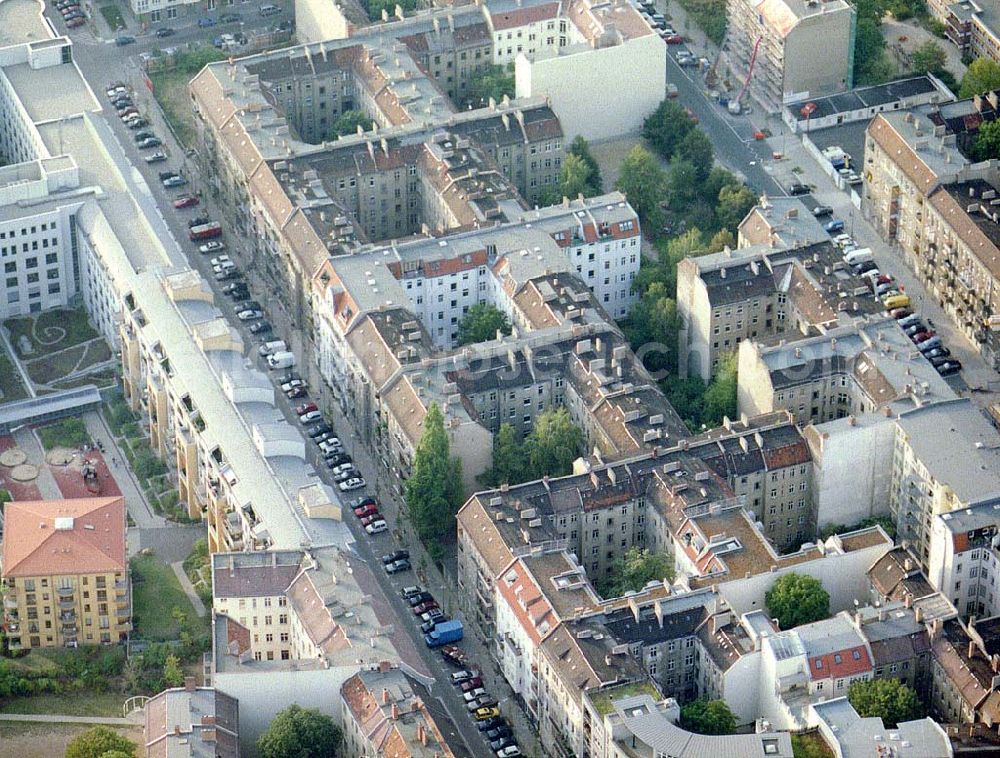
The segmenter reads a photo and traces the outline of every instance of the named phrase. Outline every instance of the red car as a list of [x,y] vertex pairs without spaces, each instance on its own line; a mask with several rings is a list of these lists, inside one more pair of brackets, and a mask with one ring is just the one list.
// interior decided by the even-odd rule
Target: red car
[[85,19],[81,18],[75,18],[65,23],[68,28],[76,28],[85,24]]
[[412,609],[415,616],[420,616],[435,608],[440,608],[437,602],[433,600],[430,601],[427,601],[416,606]]
[[365,516],[361,518],[360,522],[362,526],[367,526],[371,523],[382,518],[377,510],[370,514]]
[[354,513],[357,517],[361,518],[373,515],[378,513],[377,505],[373,503],[368,503],[354,509]]
[[467,680],[460,685],[460,688],[463,693],[467,692],[482,686],[482,679],[478,676],[471,679]]
[[935,336],[935,332],[931,331],[925,332],[918,332],[917,334],[913,335],[912,339],[915,344],[919,344]]
[[173,207],[176,209],[182,209],[196,206],[200,204],[200,199],[194,195],[183,195],[173,201]]
[[310,402],[299,405],[295,409],[295,415],[301,416],[307,413],[319,410],[314,402]]
[[682,44],[684,40],[682,36],[678,34],[674,34],[672,35],[668,35],[664,37],[665,42],[669,45]]
[[308,392],[305,387],[297,387],[285,392],[286,396],[290,399],[294,399],[303,397],[307,396]]

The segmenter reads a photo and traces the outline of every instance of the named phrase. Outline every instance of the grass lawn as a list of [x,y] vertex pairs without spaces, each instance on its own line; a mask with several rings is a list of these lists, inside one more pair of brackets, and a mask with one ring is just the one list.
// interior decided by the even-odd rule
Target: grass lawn
[[28,337],[35,349],[37,355],[62,349],[94,339],[100,336],[90,324],[85,309],[81,307],[76,309],[59,309],[42,312],[36,315],[10,319],[3,324],[9,330],[12,342],[16,348],[22,335]]
[[[36,723],[26,722],[0,722],[0,743],[3,755],[16,756],[20,758],[50,758],[63,755],[68,742],[91,726],[84,724]],[[142,744],[142,728],[120,729],[112,727],[129,738],[138,745]]]
[[142,638],[154,641],[165,641],[178,639],[182,627],[172,615],[172,610],[176,607],[187,615],[189,627],[193,629],[206,625],[208,620],[197,617],[189,599],[182,589],[178,580],[171,567],[154,555],[137,556],[131,563],[133,583],[133,615],[137,617],[136,632]]
[[83,420],[79,418],[68,418],[61,421],[38,428],[38,434],[45,449],[50,450],[57,447],[78,448],[90,442],[90,438]]
[[0,402],[8,402],[23,399],[29,396],[27,391],[20,378],[20,374],[16,369],[5,351],[0,347],[0,394]]
[[127,698],[124,694],[86,691],[77,693],[53,694],[13,698],[0,704],[0,713],[25,714],[55,714],[81,716],[122,717],[122,705]]
[[78,370],[82,370],[94,365],[110,360],[111,356],[111,352],[107,343],[102,339],[90,342],[86,347],[86,353],[83,359],[78,366]]
[[100,6],[100,12],[112,30],[125,29],[125,22],[122,13],[116,5],[108,4]]
[[794,758],[833,758],[834,755],[818,732],[809,732],[800,734],[792,734],[791,737]]
[[106,388],[115,385],[117,380],[117,376],[113,368],[103,369],[103,370],[70,379],[56,381],[52,383],[52,387],[59,390],[66,390],[91,384],[95,385],[99,388]]
[[194,117],[191,110],[190,99],[186,87],[191,78],[190,74],[174,71],[150,74],[150,78],[153,84],[153,93],[173,131],[179,141],[186,147],[193,144],[195,137]]
[[45,384],[65,376],[74,370],[88,349],[83,345],[75,345],[67,349],[38,358],[25,360],[24,365],[33,381],[39,384]]

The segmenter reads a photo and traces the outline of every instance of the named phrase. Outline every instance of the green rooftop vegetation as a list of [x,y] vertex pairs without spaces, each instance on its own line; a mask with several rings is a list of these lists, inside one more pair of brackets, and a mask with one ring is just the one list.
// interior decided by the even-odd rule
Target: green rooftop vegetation
[[613,712],[615,702],[624,699],[640,695],[647,694],[655,701],[659,701],[662,697],[653,684],[647,681],[641,681],[608,688],[593,692],[588,694],[595,709],[602,717]]

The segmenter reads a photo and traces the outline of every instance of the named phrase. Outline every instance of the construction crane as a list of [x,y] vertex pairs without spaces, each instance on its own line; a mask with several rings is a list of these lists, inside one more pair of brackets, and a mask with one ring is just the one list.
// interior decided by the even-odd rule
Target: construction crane
[[755,43],[750,57],[747,74],[741,89],[736,98],[729,101],[728,110],[734,114],[739,114],[742,108],[741,103],[748,89],[763,36],[759,36]]

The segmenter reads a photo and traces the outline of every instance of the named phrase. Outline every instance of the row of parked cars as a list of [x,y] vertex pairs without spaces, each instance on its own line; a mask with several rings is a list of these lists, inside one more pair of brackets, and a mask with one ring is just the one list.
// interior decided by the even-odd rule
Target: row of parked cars
[[83,25],[86,21],[86,14],[82,9],[79,0],[56,0],[51,6],[61,14],[68,28],[75,28]]
[[[841,233],[836,235],[832,240],[844,251],[843,260],[856,275],[863,276],[888,313],[892,316],[917,348],[942,377],[958,373],[962,368],[961,362],[952,356],[949,349],[943,344],[941,338],[933,329],[933,323],[928,319],[926,324],[913,310],[911,300],[894,277],[879,270],[871,250],[867,248],[857,248],[853,239],[849,235]],[[828,232],[832,230],[831,223],[826,225]],[[843,228],[842,221],[839,229]]]
[[[496,700],[485,692],[482,678],[477,671],[463,668],[451,675],[452,683],[461,690],[469,711],[477,723],[477,727],[493,752],[499,758],[516,758],[522,755],[509,724],[501,715]],[[441,650],[445,660],[454,665],[462,665],[465,661],[463,654],[457,649],[447,646]]]

